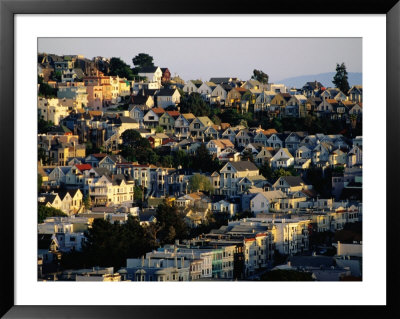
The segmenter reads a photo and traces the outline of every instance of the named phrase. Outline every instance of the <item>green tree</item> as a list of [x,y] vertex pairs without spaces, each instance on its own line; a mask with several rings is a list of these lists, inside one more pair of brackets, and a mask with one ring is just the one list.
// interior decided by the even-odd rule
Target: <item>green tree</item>
[[135,56],[132,60],[134,67],[133,72],[134,74],[138,74],[141,68],[145,67],[154,66],[153,59],[153,57],[148,54],[144,53],[139,53],[139,54]]
[[89,210],[92,206],[91,196],[90,198],[89,194],[86,194],[84,198],[83,199],[83,204],[85,208],[85,210]]
[[268,74],[264,73],[263,71],[254,69],[253,72],[253,76],[252,74],[251,79],[254,79],[258,81],[263,84],[267,84],[269,79],[269,78]]
[[177,168],[180,166],[183,168],[189,168],[191,165],[191,160],[188,154],[183,150],[179,150],[177,151],[172,153],[173,159],[173,165],[176,169]]
[[260,170],[260,174],[264,176],[267,180],[271,180],[273,177],[273,170],[269,164],[268,163],[265,163],[261,166]]
[[158,133],[163,133],[164,131],[163,127],[159,126],[158,125],[155,129],[155,132]]
[[195,170],[199,170],[202,172],[209,172],[211,173],[217,170],[219,170],[220,166],[218,160],[213,160],[212,156],[211,156],[206,147],[205,143],[203,143],[196,149],[196,154],[191,157],[191,167]]
[[134,77],[131,68],[123,61],[119,58],[114,57],[110,59],[110,68],[109,75],[115,76],[119,76],[119,77],[128,79],[129,80],[133,80]]
[[137,185],[134,188],[134,198],[135,202],[139,202],[141,203],[143,199],[143,191],[142,187],[141,187]]
[[123,145],[132,147],[136,147],[139,146],[140,143],[143,143],[142,140],[143,139],[139,132],[137,130],[131,129],[127,129],[129,130],[125,130],[121,135],[122,141],[123,141]]
[[48,207],[44,205],[40,204],[38,206],[38,223],[42,223],[47,217],[55,217],[59,216],[63,217],[67,217],[67,215],[60,210],[52,207]]
[[54,88],[47,84],[48,83],[43,82],[43,78],[39,76],[38,79],[39,89],[39,93],[37,94],[41,97],[52,98],[57,97],[57,89]]
[[339,88],[343,93],[347,95],[350,88],[348,81],[348,75],[345,64],[344,63],[338,64],[337,62],[336,69],[336,73],[332,81],[336,88]]
[[46,121],[40,118],[38,120],[38,134],[47,134],[51,129],[54,125],[55,124],[51,121]]
[[200,174],[194,174],[189,180],[189,187],[191,191],[200,191],[211,192],[213,191],[213,187],[211,181],[207,176]]
[[169,243],[173,243],[175,239],[182,239],[187,238],[189,233],[187,224],[186,224],[184,219],[185,215],[179,212],[175,206],[171,206],[164,202],[158,206],[156,211],[157,225],[159,229],[157,233],[157,238],[161,245]]
[[195,92],[189,95],[185,94],[181,99],[180,108],[180,112],[183,113],[192,113],[196,116],[209,116],[211,111],[210,107],[203,99],[199,93]]

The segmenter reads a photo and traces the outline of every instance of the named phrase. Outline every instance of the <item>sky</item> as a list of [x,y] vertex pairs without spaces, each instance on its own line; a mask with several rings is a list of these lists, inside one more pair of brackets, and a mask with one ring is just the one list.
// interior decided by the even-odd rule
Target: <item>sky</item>
[[298,76],[316,74],[335,71],[336,63],[345,63],[349,72],[362,72],[362,38],[38,38],[38,52],[43,52],[61,55],[73,55],[80,54],[90,59],[95,56],[112,57],[119,57],[132,67],[132,58],[139,53],[146,53],[152,56],[155,65],[161,67],[168,67],[172,75],[179,75],[184,81],[195,79],[208,80],[212,77],[236,77],[243,80],[249,79],[254,69],[261,70],[269,75],[269,82],[277,82],[283,79]]

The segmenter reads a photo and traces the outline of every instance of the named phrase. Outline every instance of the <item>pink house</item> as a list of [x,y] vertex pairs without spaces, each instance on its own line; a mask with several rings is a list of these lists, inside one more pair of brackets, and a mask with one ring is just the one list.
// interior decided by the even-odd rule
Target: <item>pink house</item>
[[88,107],[93,110],[102,110],[103,104],[103,90],[102,86],[99,86],[96,85],[92,86],[87,86],[88,102]]

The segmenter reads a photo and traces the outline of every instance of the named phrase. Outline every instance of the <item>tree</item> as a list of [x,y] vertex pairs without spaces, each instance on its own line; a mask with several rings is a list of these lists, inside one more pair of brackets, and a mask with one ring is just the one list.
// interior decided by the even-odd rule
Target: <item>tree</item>
[[155,129],[155,132],[158,133],[163,133],[164,131],[163,127],[159,126],[158,125]]
[[203,99],[199,93],[195,92],[194,92],[189,95],[185,94],[181,99],[180,108],[180,112],[183,113],[192,113],[196,116],[209,116],[211,111],[210,107]]
[[89,210],[92,206],[91,196],[90,198],[89,194],[87,194],[83,199],[83,204],[85,208],[85,210]]
[[122,141],[123,141],[123,145],[127,146],[134,147],[138,146],[142,139],[143,139],[139,132],[137,130],[131,129],[127,129],[129,130],[125,130],[121,135]]
[[119,58],[114,57],[110,59],[110,68],[109,75],[115,76],[119,76],[119,77],[128,79],[129,80],[133,80],[134,77],[131,68],[123,61]]
[[39,88],[39,92],[38,95],[42,97],[50,98],[58,96],[57,95],[57,89],[54,88],[47,84],[48,83],[43,82],[43,78],[39,76],[38,79]]
[[263,71],[254,69],[253,72],[253,76],[252,74],[251,79],[257,80],[258,81],[263,84],[268,84],[269,77],[268,74],[264,73]]
[[132,60],[134,66],[133,72],[136,74],[138,74],[141,68],[150,66],[154,66],[153,59],[153,57],[148,54],[144,53],[139,53],[139,54],[135,56]]
[[332,81],[336,88],[339,88],[343,93],[347,95],[350,88],[348,81],[348,75],[345,64],[343,62],[340,66],[337,62],[336,69],[336,73]]
[[191,191],[199,191],[212,192],[213,188],[212,184],[210,180],[207,176],[200,174],[194,174],[189,180],[189,187]]
[[268,163],[265,163],[261,166],[260,170],[260,174],[264,176],[267,180],[271,180],[273,177],[273,170],[269,164]]
[[183,239],[187,237],[189,233],[187,224],[186,224],[184,219],[185,215],[179,212],[175,206],[170,206],[165,201],[158,206],[156,211],[157,227],[160,229],[157,233],[157,239],[161,245],[169,243],[173,243],[175,239]]
[[63,217],[67,217],[67,215],[63,212],[61,210],[50,207],[44,206],[46,205],[39,204],[38,207],[38,223],[43,223],[44,220],[48,217],[55,217],[59,216]]
[[202,172],[209,172],[211,173],[217,170],[219,170],[220,166],[218,160],[213,160],[213,159],[208,150],[206,147],[205,143],[203,143],[196,149],[196,154],[191,157],[191,162],[192,166],[191,167],[195,170],[199,170]]
[[51,121],[46,121],[40,118],[39,120],[38,118],[38,134],[46,134],[51,130],[54,125],[55,124]]

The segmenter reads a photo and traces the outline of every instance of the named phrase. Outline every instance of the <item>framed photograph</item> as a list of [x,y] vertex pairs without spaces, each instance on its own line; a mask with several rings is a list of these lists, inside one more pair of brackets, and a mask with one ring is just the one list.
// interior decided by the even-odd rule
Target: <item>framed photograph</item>
[[399,133],[400,4],[395,0],[381,4],[371,1],[339,1],[334,4],[290,1],[284,6],[268,1],[240,6],[206,2],[199,6],[179,1],[30,1],[0,1],[1,58],[0,113],[1,142],[8,155],[2,158],[4,176],[1,280],[1,315],[5,318],[148,318],[164,316],[214,317],[283,314],[305,317],[319,310],[346,317],[370,313],[386,317],[397,315],[394,266],[398,243],[394,219],[398,153],[395,140]]

